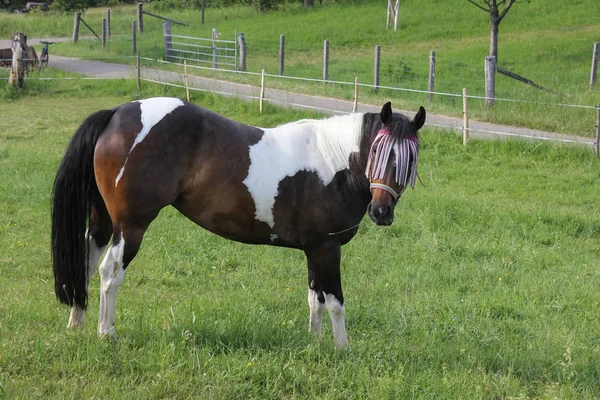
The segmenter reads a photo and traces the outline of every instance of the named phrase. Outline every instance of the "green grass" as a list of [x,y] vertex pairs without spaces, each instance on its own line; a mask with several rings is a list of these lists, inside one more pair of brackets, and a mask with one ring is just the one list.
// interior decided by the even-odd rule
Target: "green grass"
[[[83,331],[65,332],[69,312],[54,299],[49,250],[50,194],[56,168],[76,127],[92,112],[148,95],[183,95],[180,91],[147,85],[138,93],[130,81],[105,82],[34,84],[27,92],[0,91],[4,128],[0,133],[0,244],[0,398],[377,398],[529,398],[592,399],[600,397],[600,268],[599,162],[588,149],[519,142],[471,141],[465,149],[457,136],[429,129],[422,132],[420,172],[426,186],[407,192],[397,206],[395,225],[381,229],[365,218],[356,238],[343,249],[342,265],[351,353],[334,350],[329,320],[322,339],[313,338],[307,332],[306,275],[305,257],[299,251],[229,242],[198,228],[172,209],[165,209],[151,226],[119,292],[117,314],[117,342],[97,340],[98,277],[92,279],[87,327]],[[257,105],[196,92],[195,102],[250,125],[269,126],[314,115],[267,106],[264,115],[257,114]]]
[[[211,28],[217,28],[223,39],[233,39],[236,31],[245,33],[248,46],[248,70],[258,72],[264,67],[268,73],[278,74],[278,56],[279,34],[286,34],[286,75],[321,79],[322,75],[322,48],[324,38],[331,41],[329,78],[352,83],[357,76],[361,83],[371,84],[373,80],[373,49],[376,44],[382,45],[381,85],[422,90],[427,90],[428,60],[430,50],[437,51],[436,91],[459,94],[467,87],[469,95],[484,95],[483,59],[489,52],[489,17],[472,5],[446,1],[410,2],[402,5],[398,32],[385,32],[385,3],[363,2],[339,3],[327,2],[306,11],[299,5],[289,5],[279,11],[261,14],[248,7],[208,9],[204,28],[200,26],[200,12],[193,10],[161,10],[158,3],[145,6],[150,10],[187,23],[189,27],[173,26],[173,34],[210,37]],[[500,26],[499,65],[527,77],[558,94],[545,93],[498,74],[496,97],[523,100],[534,103],[500,102],[490,111],[481,100],[470,100],[470,118],[591,137],[595,135],[596,111],[592,109],[577,109],[554,105],[564,103],[594,106],[600,102],[600,91],[588,89],[593,43],[598,40],[598,31],[593,11],[597,8],[596,0],[582,0],[567,3],[557,0],[539,0],[526,4],[516,4]],[[87,58],[108,58],[118,62],[131,63],[131,22],[135,17],[135,8],[130,5],[112,8],[111,18],[113,38],[104,50],[97,40],[53,45],[51,53]],[[427,105],[427,94],[362,88],[360,95],[361,102],[376,104],[391,99],[397,107],[414,110],[423,103],[431,113],[462,116],[461,101],[456,97],[437,96]],[[51,35],[70,36],[73,16],[56,13],[37,15],[0,15],[0,34],[8,35],[15,30],[25,30],[30,36]],[[348,99],[354,98],[352,87],[269,78],[268,87]],[[156,19],[145,15],[143,34],[138,34],[138,50],[144,57],[163,58],[162,24]],[[194,72],[200,75],[258,85],[258,78],[204,70]],[[90,9],[83,16],[98,32],[105,9]],[[164,64],[148,65],[166,68]]]

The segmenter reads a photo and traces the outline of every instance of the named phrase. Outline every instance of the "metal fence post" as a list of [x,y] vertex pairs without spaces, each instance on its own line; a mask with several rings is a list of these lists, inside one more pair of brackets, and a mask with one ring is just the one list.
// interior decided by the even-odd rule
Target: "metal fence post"
[[265,86],[265,71],[266,70],[262,69],[261,74],[261,82],[259,100],[259,109],[261,115],[263,111],[263,102]]
[[467,93],[467,89],[463,88],[462,94],[463,106],[463,145],[465,145],[466,147],[469,137],[469,123],[468,119],[467,98],[468,100]]
[[597,110],[597,117],[596,134],[596,138],[595,149],[597,157],[600,157],[600,104],[598,104],[596,108]]
[[380,79],[380,64],[381,46],[376,44],[375,48],[375,52],[374,71],[374,86],[375,90],[378,90]]
[[359,92],[358,81],[358,77],[355,77],[354,99],[353,109],[353,113],[356,113],[358,110],[358,100]]
[[329,40],[324,40],[323,61],[323,80],[327,81],[328,79],[328,75],[329,55]]
[[599,52],[600,42],[594,43],[592,62],[591,72],[590,79],[590,89],[592,89],[596,83],[598,64],[599,56]]
[[431,51],[430,53],[429,68],[428,90],[428,101],[431,102],[433,97],[434,88],[435,80],[435,73],[436,55],[435,51]]
[[282,77],[284,75],[285,55],[285,35],[280,35],[280,39],[279,58],[279,73]]

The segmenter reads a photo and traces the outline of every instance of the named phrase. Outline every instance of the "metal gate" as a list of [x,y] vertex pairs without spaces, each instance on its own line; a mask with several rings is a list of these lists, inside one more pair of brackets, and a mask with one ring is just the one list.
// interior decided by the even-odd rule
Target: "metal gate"
[[170,34],[165,40],[166,47],[165,52],[166,61],[170,61],[182,63],[185,61],[189,64],[203,66],[211,66],[216,69],[220,69],[237,70],[236,64],[237,56],[237,46],[235,40],[222,40],[218,39],[218,34],[214,28],[212,38],[201,38]]

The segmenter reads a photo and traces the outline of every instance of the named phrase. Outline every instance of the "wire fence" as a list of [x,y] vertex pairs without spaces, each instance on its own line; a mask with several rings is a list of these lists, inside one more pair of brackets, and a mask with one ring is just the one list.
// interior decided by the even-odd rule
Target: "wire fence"
[[[269,82],[280,80],[295,81],[322,86],[324,84],[345,87],[351,91],[360,88],[373,91],[384,90],[391,92],[410,94],[429,95],[452,98],[462,98],[462,94],[380,85],[376,87],[372,84],[343,81],[328,80],[265,73],[263,74],[251,71],[237,71],[225,68],[218,68],[200,65],[188,65],[189,70],[193,70],[223,74],[241,76],[258,83],[258,78],[262,76],[269,78]],[[504,126],[503,129],[489,129],[464,126],[457,118],[452,124],[431,122],[426,125],[433,127],[454,130],[483,133],[488,135],[518,137],[525,139],[535,139],[568,143],[575,143],[598,147],[598,138],[594,139],[585,137],[573,138],[552,134],[548,136],[518,132],[519,128],[512,128]],[[181,71],[182,63],[172,62],[140,56],[140,60],[149,65],[163,65],[178,68],[178,72],[169,72],[148,69],[148,66],[141,67],[140,80],[145,82],[181,88],[186,88],[183,84],[173,82],[183,82],[183,75]],[[338,108],[330,108],[320,105],[314,105],[316,101],[308,99],[310,103],[278,98],[271,98],[267,97],[262,98],[263,101],[281,105],[332,113],[347,113],[348,111]],[[239,97],[248,100],[262,100],[259,95],[246,94],[233,84],[233,89],[223,90],[197,87],[196,76],[190,76],[191,80],[188,89],[194,91],[203,91],[222,95]],[[527,104],[575,109],[600,111],[598,107],[585,105],[562,103],[555,103],[505,98],[494,98],[498,102]],[[39,80],[43,81],[56,80],[97,80],[108,79],[101,77],[30,77],[25,80]],[[469,95],[465,98],[476,101],[484,101],[488,99],[484,96]],[[153,78],[143,77],[141,71],[152,71]],[[135,76],[135,69],[131,67],[131,76]],[[130,61],[136,57],[125,57]],[[95,60],[106,59],[103,57],[99,57]],[[269,89],[269,92],[273,92],[277,89]],[[161,77],[157,78],[162,73],[166,74]]]

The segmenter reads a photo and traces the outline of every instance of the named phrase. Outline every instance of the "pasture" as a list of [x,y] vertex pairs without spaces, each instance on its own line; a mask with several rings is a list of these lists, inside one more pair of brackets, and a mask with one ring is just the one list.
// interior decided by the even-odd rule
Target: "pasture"
[[[396,220],[390,228],[376,227],[366,216],[355,239],[342,249],[342,270],[351,352],[334,350],[329,319],[325,318],[323,339],[309,336],[305,259],[300,251],[235,243],[218,238],[187,221],[173,209],[165,209],[150,228],[118,294],[117,341],[97,340],[98,276],[91,281],[88,324],[83,331],[65,332],[69,311],[55,300],[50,263],[50,194],[56,168],[75,129],[89,113],[141,97],[181,93],[149,86],[137,93],[128,81],[108,83],[88,81],[81,83],[31,83],[27,92],[0,91],[3,126],[0,136],[0,398],[378,398],[528,398],[591,399],[600,397],[600,163],[588,149],[527,142],[471,141],[465,149],[456,135],[430,129],[422,130],[419,172],[425,185],[406,192],[396,208]],[[257,105],[196,93],[193,101],[229,117],[252,125],[269,126],[316,115],[267,106],[264,115],[257,115]]]

